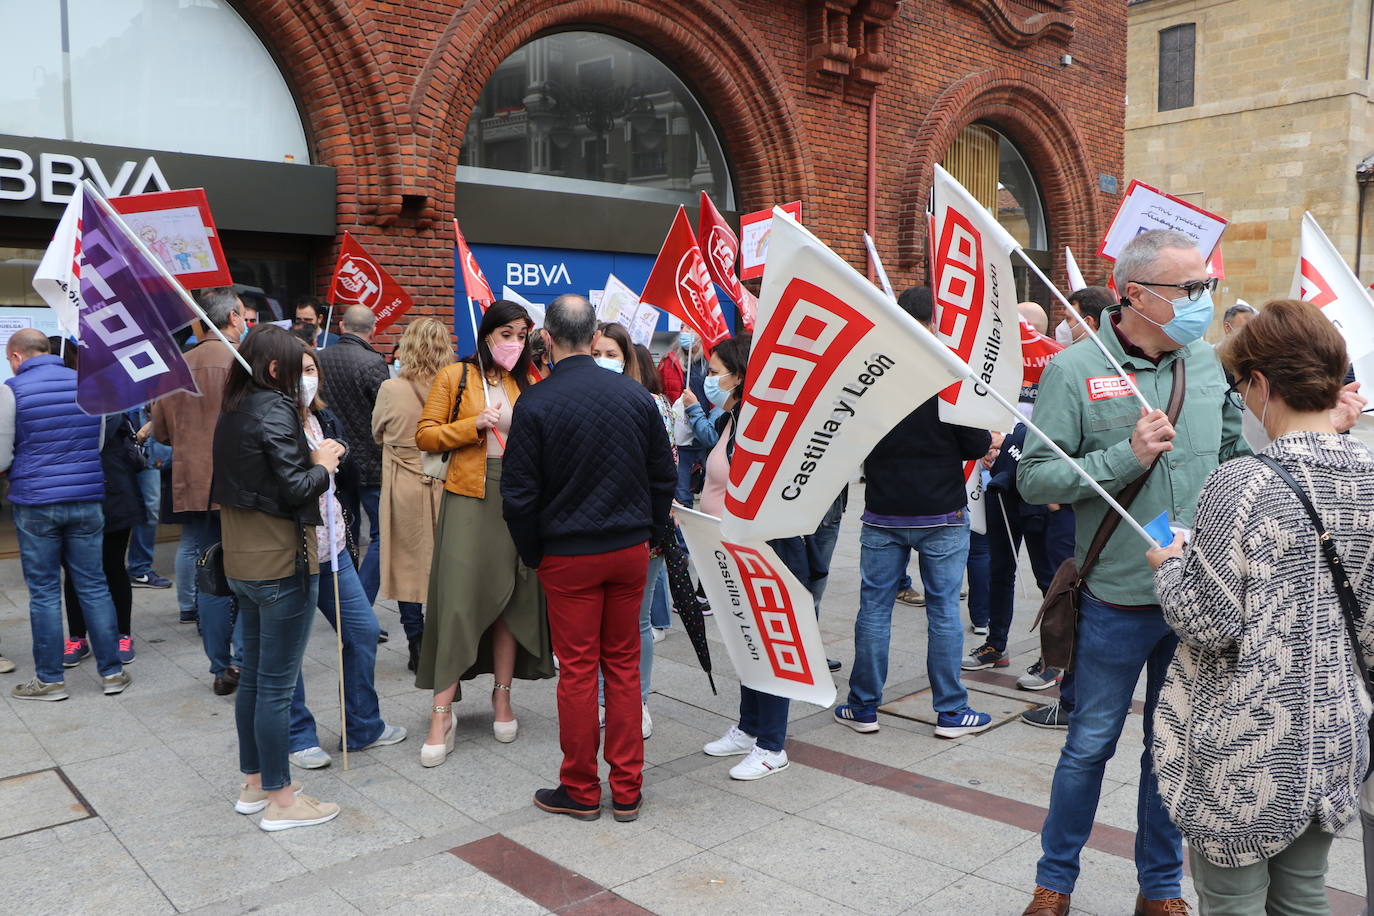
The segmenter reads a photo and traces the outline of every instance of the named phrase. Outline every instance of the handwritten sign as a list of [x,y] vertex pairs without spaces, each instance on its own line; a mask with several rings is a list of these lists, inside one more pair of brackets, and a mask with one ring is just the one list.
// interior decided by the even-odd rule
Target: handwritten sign
[[[740,247],[740,279],[745,280],[763,276],[772,224],[772,207],[742,216],[740,223],[741,234]],[[801,218],[801,201],[795,201],[779,206],[786,212],[799,222]]]
[[1166,229],[1178,231],[1196,240],[1199,250],[1209,256],[1216,246],[1228,224],[1226,219],[1133,179],[1100,246],[1099,255],[1114,262],[1121,251],[1136,235],[1149,230]]

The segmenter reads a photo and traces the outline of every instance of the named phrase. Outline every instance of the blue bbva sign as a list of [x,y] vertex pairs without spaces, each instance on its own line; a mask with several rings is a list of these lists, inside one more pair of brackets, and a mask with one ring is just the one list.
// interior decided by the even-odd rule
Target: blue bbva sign
[[[500,297],[504,287],[536,304],[546,304],[561,293],[574,293],[585,295],[603,288],[608,275],[613,273],[631,288],[641,289],[647,281],[654,262],[654,256],[650,255],[523,246],[472,244],[471,249],[495,295]],[[455,249],[455,276],[454,329],[459,341],[459,354],[470,354],[474,348],[474,340]],[[718,288],[727,321],[733,328],[735,317],[733,305]],[[658,331],[670,330],[666,314],[659,319]],[[475,317],[480,322],[480,311]]]

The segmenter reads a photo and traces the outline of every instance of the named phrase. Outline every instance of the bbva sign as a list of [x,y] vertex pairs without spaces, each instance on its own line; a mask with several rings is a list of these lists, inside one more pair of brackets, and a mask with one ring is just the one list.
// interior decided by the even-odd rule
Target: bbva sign
[[38,156],[37,168],[32,156],[23,150],[0,148],[0,200],[23,201],[37,196],[45,203],[64,205],[76,191],[84,178],[89,178],[103,195],[110,197],[171,190],[154,156],[141,160],[125,160],[110,177],[93,156],[78,157],[59,153],[42,152]]

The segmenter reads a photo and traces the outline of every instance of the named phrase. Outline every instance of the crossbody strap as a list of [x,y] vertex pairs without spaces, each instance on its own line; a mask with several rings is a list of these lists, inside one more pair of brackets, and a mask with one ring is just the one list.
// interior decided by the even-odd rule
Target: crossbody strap
[[[1121,515],[1108,510],[1091,541],[1083,562],[1079,568],[1079,582],[1083,581],[1121,522]],[[1173,364],[1171,393],[1166,412],[1170,425],[1176,426],[1186,394],[1186,368],[1184,358],[1176,358]],[[1123,509],[1128,510],[1135,499],[1143,489],[1155,467],[1163,456],[1163,452],[1156,455],[1149,468],[1118,495],[1117,501]]]
[[1348,637],[1362,674],[1367,677],[1369,670],[1358,635],[1356,620],[1361,617],[1358,601],[1334,541],[1325,528],[1314,505],[1302,487],[1278,461],[1267,455],[1258,455],[1259,459],[1274,471],[1293,491],[1303,506],[1318,536],[1320,547],[1334,579],[1337,593],[1342,609]]

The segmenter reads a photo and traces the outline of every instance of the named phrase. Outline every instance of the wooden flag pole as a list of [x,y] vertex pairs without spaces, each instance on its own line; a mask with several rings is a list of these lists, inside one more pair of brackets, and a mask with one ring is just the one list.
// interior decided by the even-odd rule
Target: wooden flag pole
[[333,475],[331,475],[329,488],[326,493],[326,509],[327,543],[331,552],[330,562],[333,593],[334,627],[336,634],[336,649],[340,710],[340,728],[343,763],[343,769],[348,771],[349,765],[346,712],[346,696],[343,657],[342,622],[338,573],[339,552],[334,524],[336,515],[336,502]]

